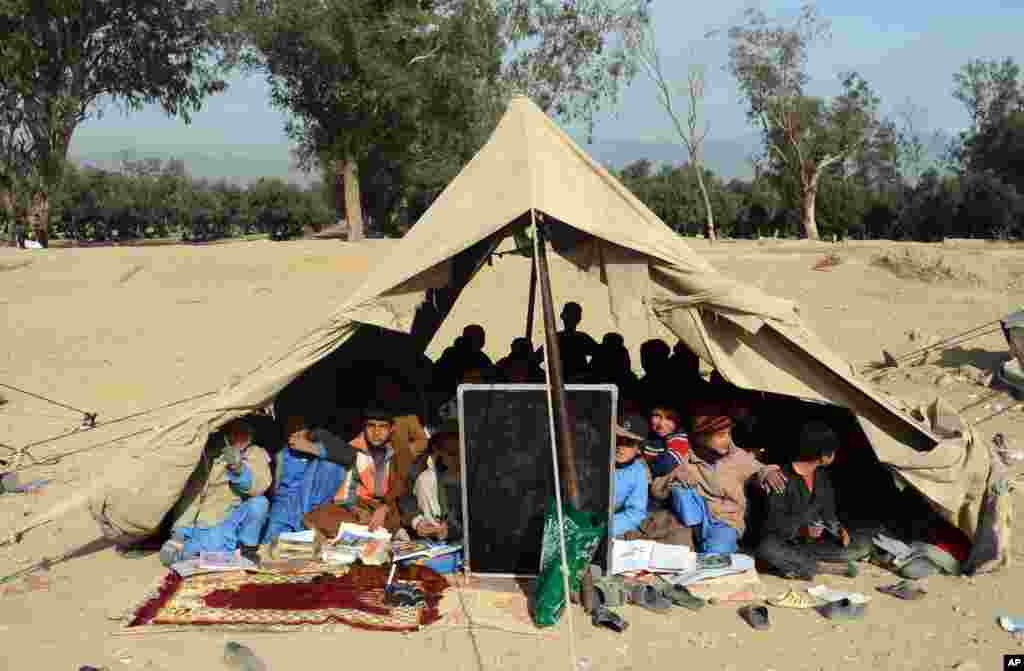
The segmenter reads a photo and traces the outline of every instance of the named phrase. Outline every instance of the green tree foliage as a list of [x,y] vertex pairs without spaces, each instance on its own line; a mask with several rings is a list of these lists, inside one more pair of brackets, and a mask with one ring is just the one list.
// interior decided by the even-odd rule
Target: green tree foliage
[[206,96],[225,87],[215,63],[222,32],[215,0],[4,0],[0,2],[0,189],[3,193],[2,207],[10,212],[21,199],[32,225],[45,237],[51,195],[59,186],[73,133],[80,124],[101,113],[103,103],[114,102],[135,110],[147,103],[159,103],[168,114],[181,116],[187,121]]
[[274,103],[293,115],[286,131],[297,141],[303,165],[326,164],[344,178],[346,215],[354,236],[358,238],[365,208],[376,228],[395,230],[410,222],[394,213],[431,201],[483,143],[513,90],[529,95],[546,110],[568,121],[591,121],[597,109],[616,98],[620,84],[633,76],[632,54],[637,45],[649,0],[496,0],[247,0],[240,11],[255,47],[247,62],[267,73]]
[[335,214],[323,198],[321,187],[315,184],[305,189],[278,179],[261,179],[245,187],[225,180],[194,180],[188,177],[181,160],[125,159],[117,172],[66,164],[60,190],[55,195],[50,213],[52,231],[59,237],[84,241],[101,241],[118,239],[179,237],[188,241],[200,241],[262,232],[282,239],[303,234],[307,230],[317,231],[333,223]]
[[[449,180],[481,141],[480,121],[490,102],[485,94],[496,77],[500,63],[495,18],[486,1],[438,0],[430,3],[405,0],[274,0],[247,5],[242,12],[255,49],[248,57],[249,65],[265,73],[270,84],[272,104],[291,113],[285,130],[297,144],[297,156],[304,167],[322,164],[347,175],[346,212],[361,224],[363,207],[369,209],[374,220],[387,219],[391,206],[401,198],[391,186],[408,182],[438,186]],[[372,186],[370,195],[359,194],[357,179]]]
[[777,173],[786,173],[800,210],[803,229],[808,238],[817,239],[819,234],[816,218],[816,201],[822,176],[833,164],[845,161],[871,144],[879,126],[878,113],[879,99],[864,79],[854,72],[841,74],[842,93],[830,101],[807,96],[804,89],[808,81],[807,62],[809,49],[829,34],[829,22],[819,15],[814,4],[805,4],[792,25],[773,23],[761,10],[750,9],[745,14],[745,22],[728,30],[731,42],[729,70],[733,74],[748,105],[748,118],[761,130],[768,161]]

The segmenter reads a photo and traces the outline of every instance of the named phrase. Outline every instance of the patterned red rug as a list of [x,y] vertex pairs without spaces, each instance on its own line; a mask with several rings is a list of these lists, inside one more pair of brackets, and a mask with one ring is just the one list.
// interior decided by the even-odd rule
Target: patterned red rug
[[344,572],[294,575],[259,573],[227,573],[200,575],[185,579],[170,571],[156,590],[130,615],[128,628],[162,625],[203,626],[211,625],[276,630],[339,624],[361,629],[381,631],[413,631],[440,620],[439,604],[449,581],[427,567],[415,566],[399,569],[394,580],[416,584],[425,594],[425,605],[414,607],[393,607],[384,603],[384,589],[389,566],[353,566]]

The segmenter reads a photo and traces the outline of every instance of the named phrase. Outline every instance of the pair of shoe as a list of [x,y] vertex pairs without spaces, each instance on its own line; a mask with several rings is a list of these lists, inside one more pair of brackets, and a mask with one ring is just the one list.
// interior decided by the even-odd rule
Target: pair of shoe
[[[159,552],[159,557],[161,562],[165,567],[169,568],[174,564],[185,559],[185,541],[183,537],[176,533],[163,544]],[[250,561],[258,567],[262,564],[258,546],[239,546],[239,553],[241,557]]]
[[395,607],[417,607],[425,604],[425,593],[419,588],[412,584],[400,583],[393,583],[385,588],[385,604]]
[[686,586],[673,584],[659,576],[659,590],[662,596],[669,600],[673,605],[695,611],[703,608],[706,604],[705,600],[694,595]]

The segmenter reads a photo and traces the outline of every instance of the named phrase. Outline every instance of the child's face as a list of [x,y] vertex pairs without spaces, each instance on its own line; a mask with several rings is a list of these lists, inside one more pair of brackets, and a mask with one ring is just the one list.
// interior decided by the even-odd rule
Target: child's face
[[664,410],[655,408],[652,412],[651,419],[651,429],[658,435],[663,437],[678,430],[677,422]]
[[617,463],[624,464],[629,462],[636,458],[639,451],[639,446],[637,443],[630,441],[620,441],[616,447],[616,459]]
[[706,436],[703,441],[706,448],[718,455],[723,456],[729,453],[732,446],[731,430],[727,429]]

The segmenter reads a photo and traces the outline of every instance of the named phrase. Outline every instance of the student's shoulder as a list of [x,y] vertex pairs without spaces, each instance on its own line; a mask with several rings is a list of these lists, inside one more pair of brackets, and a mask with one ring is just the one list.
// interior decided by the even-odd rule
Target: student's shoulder
[[683,432],[677,432],[668,435],[665,439],[666,445],[670,450],[674,448],[679,449],[689,449],[689,439],[687,434]]
[[271,460],[269,451],[259,445],[253,444],[246,449],[247,458],[252,458],[261,460],[269,464]]

